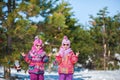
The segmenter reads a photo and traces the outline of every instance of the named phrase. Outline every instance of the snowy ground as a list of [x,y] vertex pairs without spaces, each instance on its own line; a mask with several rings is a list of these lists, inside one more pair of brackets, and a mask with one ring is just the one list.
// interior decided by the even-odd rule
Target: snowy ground
[[[86,69],[85,70],[77,71],[75,71],[74,75],[74,79],[72,80],[120,80],[120,76],[119,78],[120,74],[120,70],[108,71],[98,71],[92,70],[90,71]],[[24,73],[23,69],[21,72],[18,72],[14,69],[11,70],[12,76],[17,77],[17,79],[15,80],[31,80],[29,78],[29,74],[28,73]],[[45,80],[58,80],[58,73],[56,72],[45,72]],[[3,76],[3,69],[1,66],[0,71],[0,80],[6,80],[2,78]]]

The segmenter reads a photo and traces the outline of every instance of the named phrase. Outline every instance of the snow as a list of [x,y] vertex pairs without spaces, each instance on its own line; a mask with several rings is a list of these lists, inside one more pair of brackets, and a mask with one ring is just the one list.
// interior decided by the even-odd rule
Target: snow
[[119,61],[120,61],[120,54],[118,53],[117,53],[113,56]]
[[[120,76],[120,70],[105,70],[107,71],[101,70],[94,70],[82,69],[78,71],[75,71],[73,78],[73,80],[120,80],[119,74]],[[29,75],[27,71],[26,74],[24,70],[22,70],[19,72],[16,71],[16,69],[11,69],[11,76],[16,77],[18,78],[15,80],[30,80],[29,77]],[[45,75],[45,80],[58,80],[58,76],[59,77],[57,72],[54,71],[50,72],[46,71],[44,75]],[[3,67],[0,67],[0,80],[6,80],[2,78],[3,76]]]

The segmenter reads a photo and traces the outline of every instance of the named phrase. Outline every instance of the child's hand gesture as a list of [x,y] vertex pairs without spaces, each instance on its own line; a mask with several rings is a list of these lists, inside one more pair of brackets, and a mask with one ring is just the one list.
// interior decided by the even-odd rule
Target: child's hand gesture
[[52,55],[52,53],[49,53],[48,56],[51,57]]
[[59,54],[60,53],[56,52],[55,56],[58,56]]
[[76,57],[77,56],[80,54],[79,51],[76,53]]
[[22,54],[20,55],[25,56],[25,53],[23,52],[20,53]]

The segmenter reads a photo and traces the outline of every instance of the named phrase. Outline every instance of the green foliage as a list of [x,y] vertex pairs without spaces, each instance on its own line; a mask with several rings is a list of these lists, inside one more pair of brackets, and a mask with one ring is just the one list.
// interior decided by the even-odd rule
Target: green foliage
[[[13,1],[9,0],[5,2],[4,0],[0,3],[0,39],[3,42],[0,42],[0,62],[2,65],[9,66],[8,63],[12,66],[17,58],[21,63],[22,64],[22,68],[27,69],[27,64],[20,57],[20,52],[24,52],[27,53],[31,48],[34,37],[37,36],[42,39],[45,44],[44,47],[47,54],[51,52],[53,48],[55,48],[59,49],[62,40],[64,35],[68,36],[71,42],[71,47],[72,49],[75,53],[79,51],[80,53],[78,62],[84,65],[89,56],[92,58],[95,69],[103,69],[103,60],[104,62],[103,55],[103,37],[105,40],[105,42],[107,46],[107,53],[106,55],[107,61],[115,61],[111,58],[116,52],[120,54],[120,38],[118,37],[120,34],[120,14],[116,14],[116,15],[112,17],[108,16],[107,7],[100,10],[96,17],[92,16],[91,17],[92,21],[92,25],[89,30],[84,29],[84,27],[89,27],[78,24],[76,18],[73,18],[73,14],[71,11],[72,9],[68,3],[63,1],[61,3],[57,4],[57,0],[25,0],[20,2],[16,4],[14,4],[14,0]],[[39,16],[45,19],[42,22],[42,20],[37,23],[33,22],[35,21],[33,21],[29,19],[33,17],[37,17]],[[50,62],[54,61],[55,57],[53,56],[52,55]],[[8,10],[4,11],[4,7],[1,6],[2,5],[8,8]],[[112,65],[108,65],[108,68],[113,69]],[[110,56],[108,59],[108,51],[110,51]],[[103,34],[103,27],[105,27],[105,31]],[[11,6],[6,6],[5,4],[9,4]]]
[[[90,30],[91,36],[92,34],[92,39],[95,43],[96,46],[94,48],[95,51],[93,52],[97,52],[93,55],[97,56],[95,57],[95,59],[93,58],[95,60],[96,67],[99,68],[103,69],[103,65],[104,64],[106,64],[106,67],[111,67],[111,65],[107,65],[107,62],[112,61],[116,62],[110,57],[114,57],[114,55],[117,51],[118,54],[120,51],[119,45],[120,41],[119,42],[120,38],[118,37],[119,35],[118,31],[119,32],[120,32],[119,28],[120,28],[118,25],[120,25],[120,22],[118,20],[119,20],[118,18],[120,17],[117,13],[116,18],[114,17],[107,16],[108,12],[106,7],[104,8],[103,9],[99,11],[98,16],[96,17],[91,16],[92,20],[93,18],[92,22],[92,26]],[[101,59],[105,59],[103,60],[102,61],[106,60],[107,61],[103,63],[101,67],[100,65],[99,67],[99,64],[97,63],[101,62],[98,60],[97,61],[96,57],[99,57],[98,59],[100,58]],[[102,56],[105,55],[104,53],[104,50],[103,45],[106,44],[106,57]],[[117,18],[117,21],[116,19]]]
[[85,64],[85,60],[88,59],[88,55],[91,56],[93,52],[94,48],[94,42],[92,41],[92,37],[88,31],[86,31],[79,27],[78,27],[70,34],[72,34],[71,37],[72,35],[71,42],[72,45],[71,46],[74,51],[77,52],[79,51],[80,53],[79,58],[79,62],[83,63],[84,64]]
[[52,24],[52,26],[56,27],[60,26],[61,27],[67,27],[65,24],[65,19],[64,15],[60,14],[62,13],[56,13],[56,12],[52,14],[54,15],[49,17],[49,21],[48,24]]

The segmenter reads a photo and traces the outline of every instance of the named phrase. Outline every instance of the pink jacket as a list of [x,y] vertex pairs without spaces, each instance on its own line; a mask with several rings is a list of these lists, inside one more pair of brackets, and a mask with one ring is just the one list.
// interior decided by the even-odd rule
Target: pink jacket
[[46,56],[45,52],[43,52],[40,54],[39,55],[36,51],[30,50],[28,54],[27,53],[25,57],[24,55],[24,59],[29,65],[29,73],[39,74],[43,74],[44,72],[44,64],[49,61],[47,60],[49,59],[47,55]]
[[58,73],[64,73],[65,74],[74,73],[74,64],[78,61],[78,57],[75,55],[73,51],[70,52],[70,53],[62,57],[60,55],[56,56],[56,60],[58,63]]

